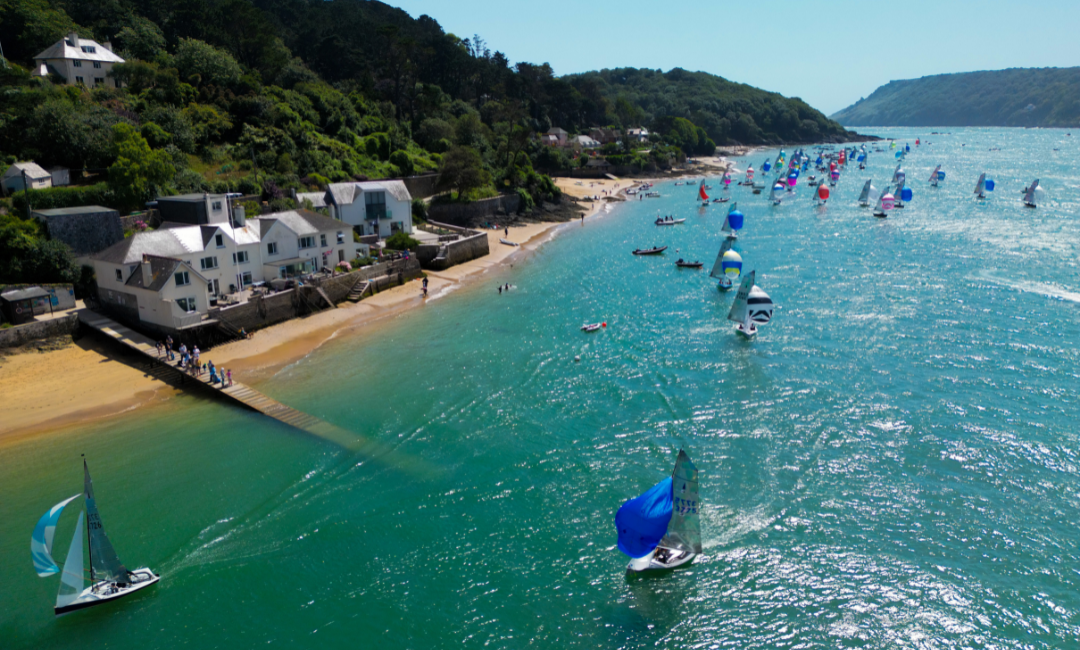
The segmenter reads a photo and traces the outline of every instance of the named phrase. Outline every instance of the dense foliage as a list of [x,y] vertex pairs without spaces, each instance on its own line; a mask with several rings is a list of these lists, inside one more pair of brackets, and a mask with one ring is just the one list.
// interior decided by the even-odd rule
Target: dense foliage
[[832,117],[846,125],[887,126],[991,126],[1080,127],[1080,67],[1068,68],[1012,69],[929,76],[911,80],[892,81]]
[[843,141],[853,136],[836,123],[798,98],[789,98],[702,72],[691,72],[677,68],[666,73],[645,69],[622,68],[569,76],[568,81],[583,93],[598,94],[609,101],[619,122],[628,127],[638,123],[651,124],[664,135],[669,134],[663,122],[675,117],[684,118],[703,130],[707,137],[719,144],[799,143]]

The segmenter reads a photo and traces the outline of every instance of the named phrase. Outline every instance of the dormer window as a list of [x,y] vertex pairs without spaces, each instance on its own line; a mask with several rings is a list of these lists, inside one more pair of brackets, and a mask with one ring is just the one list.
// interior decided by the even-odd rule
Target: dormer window
[[81,46],[81,50],[85,53],[92,54],[96,53],[96,47],[94,46]]
[[213,201],[211,206],[213,211],[219,211],[222,209],[222,205],[221,201],[215,201],[214,203]]

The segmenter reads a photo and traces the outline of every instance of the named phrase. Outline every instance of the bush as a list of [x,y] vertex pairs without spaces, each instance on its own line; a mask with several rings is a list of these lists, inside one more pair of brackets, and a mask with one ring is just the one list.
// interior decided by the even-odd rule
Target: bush
[[520,198],[520,202],[518,210],[519,213],[531,212],[535,207],[536,203],[531,194],[525,188],[517,188],[517,193]]
[[[56,187],[30,191],[30,205],[32,210],[61,208],[94,205],[108,206],[115,203],[115,197],[105,182],[89,186]],[[26,191],[18,191],[12,195],[11,200],[15,213],[26,216],[27,200]]]
[[414,224],[426,221],[428,213],[428,207],[426,202],[421,199],[413,199],[411,206],[413,219]]
[[365,256],[360,256],[351,261],[351,264],[354,269],[357,269],[366,266],[370,266],[373,262],[372,258]]
[[404,232],[396,232],[385,240],[385,247],[392,250],[402,251],[407,250],[414,251],[421,243]]

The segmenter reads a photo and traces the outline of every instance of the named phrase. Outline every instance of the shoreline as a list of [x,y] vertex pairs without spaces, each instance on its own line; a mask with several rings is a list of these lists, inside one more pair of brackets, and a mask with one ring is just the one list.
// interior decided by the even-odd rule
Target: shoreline
[[[8,407],[0,424],[0,446],[55,432],[85,423],[103,421],[141,408],[165,406],[183,391],[157,378],[142,368],[146,363],[90,333],[62,349],[43,352],[24,352],[0,358],[0,393],[5,394]],[[421,279],[412,280],[355,303],[342,303],[339,307],[256,331],[250,339],[231,342],[206,351],[203,356],[255,386],[284,367],[306,357],[327,341],[341,336],[359,336],[377,325],[481,280],[489,273],[505,267],[554,238],[560,229],[578,221],[542,222],[509,227],[508,237],[500,230],[488,231],[489,255],[440,271],[425,271],[429,279],[429,297],[421,296]],[[581,223],[597,215],[605,205],[626,199],[615,197],[642,180],[620,180],[620,190],[610,198],[587,205]],[[520,245],[512,248],[498,241],[503,236]],[[601,179],[608,188],[616,182]],[[577,179],[557,179],[572,184]]]

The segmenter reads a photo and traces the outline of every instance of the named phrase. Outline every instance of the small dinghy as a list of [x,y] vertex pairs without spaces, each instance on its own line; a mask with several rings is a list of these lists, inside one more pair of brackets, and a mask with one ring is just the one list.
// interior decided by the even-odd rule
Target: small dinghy
[[519,246],[519,244],[503,238],[500,238],[500,243],[510,246],[515,247]]
[[597,331],[606,326],[606,322],[599,323],[585,324],[579,329],[584,332],[588,333]]
[[[56,616],[116,600],[157,583],[160,577],[148,568],[129,570],[123,565],[106,535],[94,496],[91,478],[84,458],[84,491],[55,505],[43,515],[33,530],[31,542],[33,565],[39,576],[46,577],[61,573],[61,582],[54,609]],[[89,587],[85,586],[84,563],[84,518],[80,513],[62,571],[51,557],[54,534],[64,507],[80,496],[85,497],[86,544],[90,550]]]
[[618,549],[633,559],[627,567],[627,576],[649,571],[665,571],[689,564],[702,553],[697,470],[684,450],[680,450],[671,476],[639,496],[625,502],[614,517],[618,535]]
[[1035,179],[1023,192],[1024,193],[1022,201],[1027,208],[1037,208],[1038,203],[1041,201],[1044,194],[1043,190],[1039,184],[1039,179]]
[[725,197],[721,198],[713,199],[712,203],[725,203],[729,201],[731,199],[728,197]]
[[685,222],[685,218],[679,219],[673,219],[669,218],[667,219],[658,219],[655,221],[655,225],[660,226],[668,226],[680,224]]
[[703,267],[703,263],[699,261],[687,262],[680,258],[680,259],[676,261],[676,266],[682,268],[692,268],[699,269]]
[[653,255],[660,254],[668,248],[667,246],[662,246],[664,247],[660,247],[649,249],[636,249],[631,253],[634,255]]
[[736,323],[736,332],[750,339],[756,335],[758,330],[757,325],[768,323],[771,319],[774,307],[770,297],[755,284],[756,271],[750,271],[744,278],[742,283],[729,312],[728,319]]

